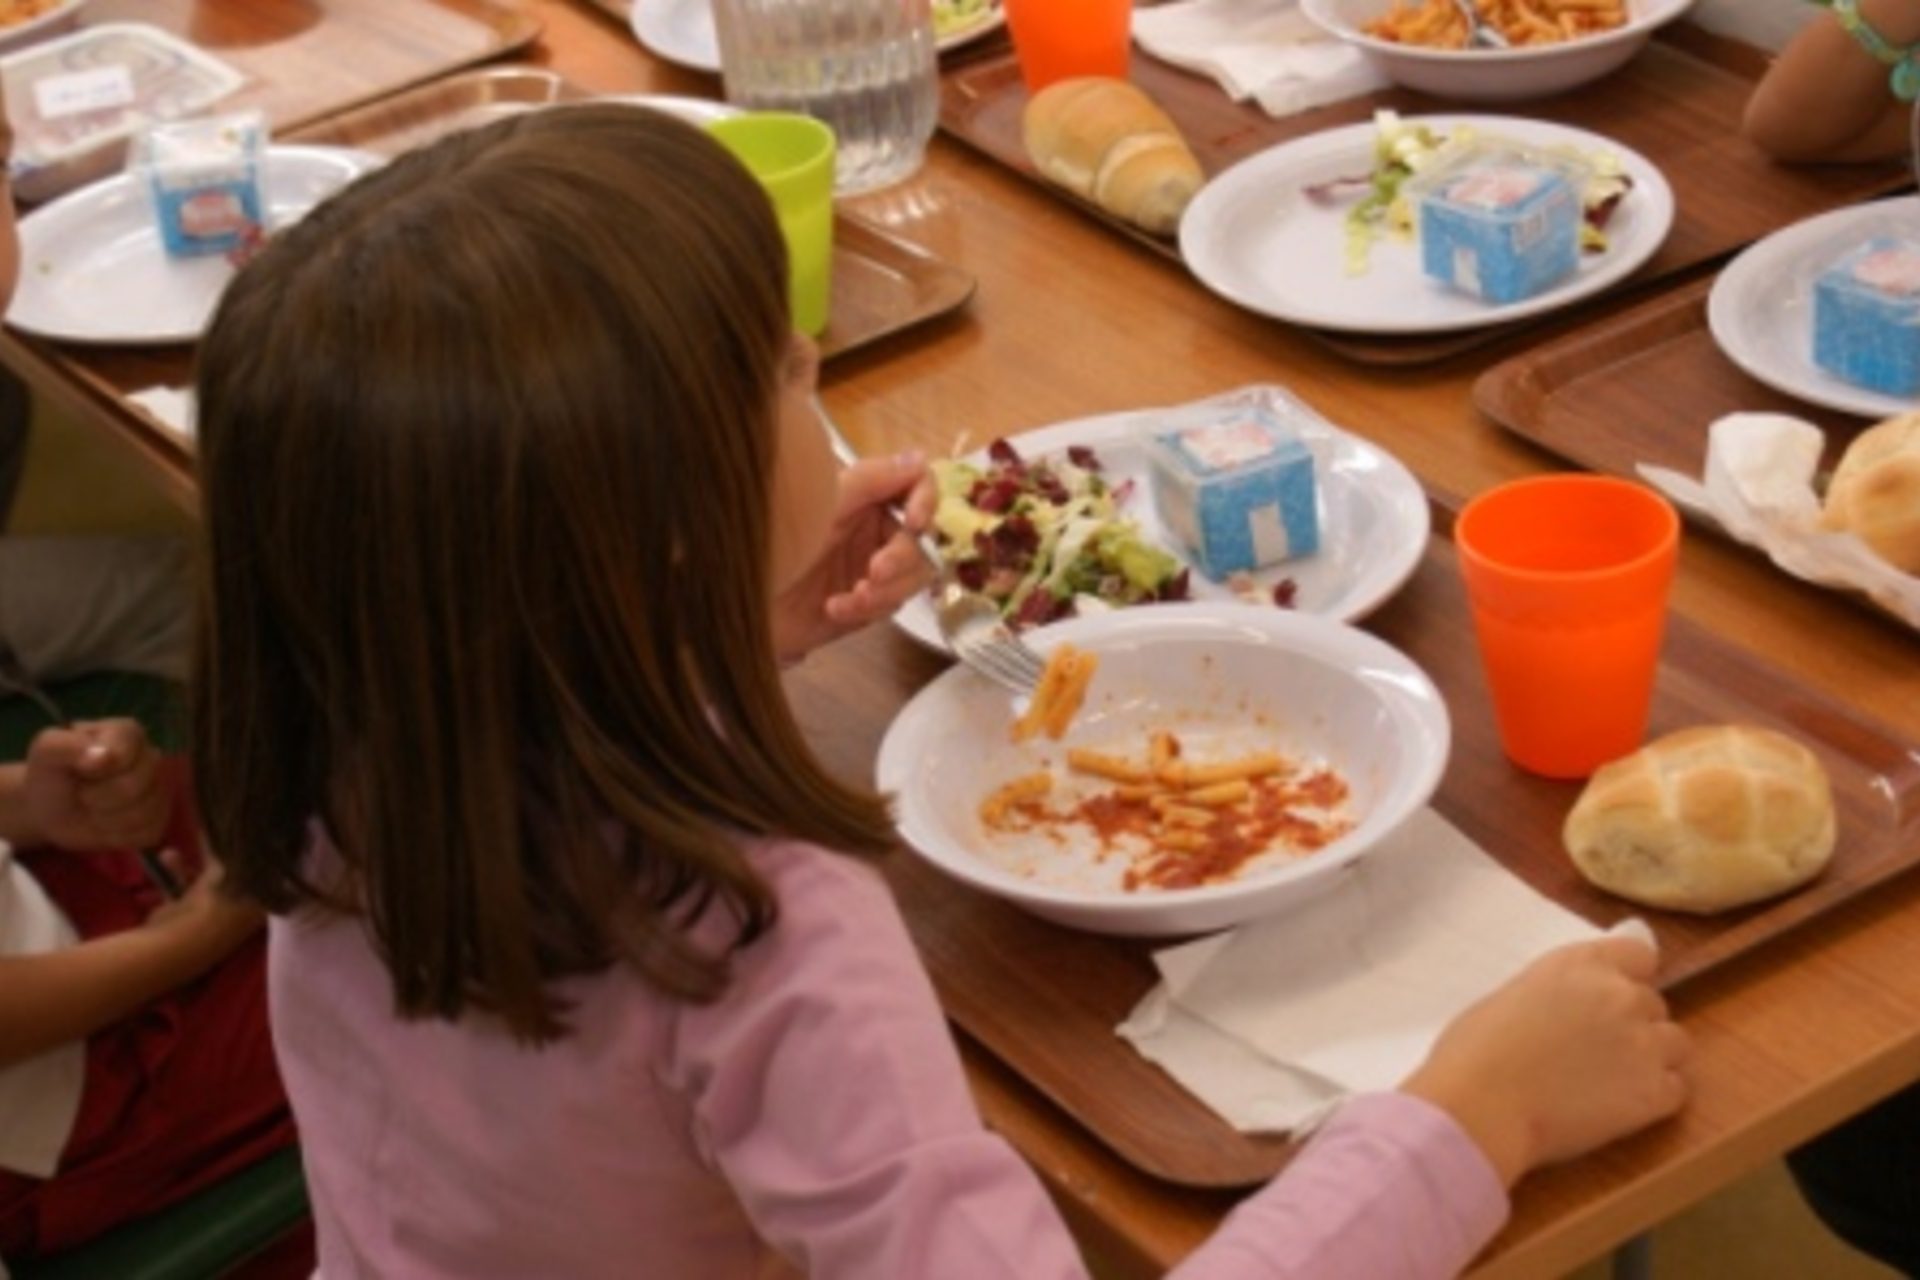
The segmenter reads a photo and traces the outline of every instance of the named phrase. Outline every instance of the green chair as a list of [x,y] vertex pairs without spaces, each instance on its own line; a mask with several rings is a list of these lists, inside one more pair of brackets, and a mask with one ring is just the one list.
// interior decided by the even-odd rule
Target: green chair
[[125,1224],[77,1248],[30,1262],[8,1263],[16,1280],[213,1280],[266,1250],[304,1222],[310,1210],[297,1148],[284,1150],[168,1209]]

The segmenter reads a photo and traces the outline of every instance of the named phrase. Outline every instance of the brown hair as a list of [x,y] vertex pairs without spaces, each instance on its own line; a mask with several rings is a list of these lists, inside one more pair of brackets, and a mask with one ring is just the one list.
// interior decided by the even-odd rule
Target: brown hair
[[[678,998],[713,999],[726,985],[728,954],[771,926],[776,906],[737,843],[741,834],[796,837],[857,854],[882,851],[892,838],[881,802],[833,782],[807,750],[783,696],[770,643],[768,553],[777,381],[788,338],[783,247],[766,197],[741,167],[701,131],[651,112],[611,106],[545,111],[450,138],[363,179],[273,241],[230,287],[200,352],[198,431],[209,547],[194,695],[200,805],[235,886],[277,912],[311,904],[361,913],[389,970],[400,1016],[455,1018],[472,1006],[496,1012],[516,1037],[539,1042],[565,1030],[551,981],[624,963]],[[738,921],[731,947],[716,954],[689,939],[689,925],[715,907]],[[337,886],[305,862],[314,821],[339,844],[347,874]]]

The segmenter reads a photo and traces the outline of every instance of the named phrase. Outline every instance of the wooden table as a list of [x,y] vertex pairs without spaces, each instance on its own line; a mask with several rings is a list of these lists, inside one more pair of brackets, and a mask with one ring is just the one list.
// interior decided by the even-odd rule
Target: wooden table
[[[863,450],[946,449],[960,432],[974,442],[1059,419],[1191,399],[1252,381],[1283,381],[1330,418],[1393,449],[1436,493],[1462,495],[1554,464],[1476,416],[1468,398],[1472,380],[1501,350],[1415,371],[1364,370],[1342,362],[1305,336],[1215,300],[1174,265],[1142,252],[975,156],[937,139],[924,172],[904,185],[857,202],[860,211],[979,276],[972,308],[835,365],[824,392],[837,418]],[[1817,1131],[1920,1075],[1920,878],[1902,881],[1684,989],[1676,1007],[1697,1042],[1696,1097],[1681,1118],[1574,1164],[1528,1178],[1517,1194],[1514,1218],[1475,1275],[1542,1277],[1566,1272],[1763,1164]],[[1683,550],[1675,607],[1822,689],[1873,711],[1920,744],[1920,666],[1914,637],[1826,594],[1789,584],[1754,556],[1691,534]],[[1233,1201],[1159,1184],[1125,1166],[982,1051],[962,1045],[984,1114],[1037,1166],[1089,1250],[1122,1276],[1155,1275],[1195,1248]],[[795,701],[821,753],[846,773],[866,779],[886,721],[938,665],[884,627],[817,655],[793,676]],[[65,353],[8,333],[0,356],[37,388],[147,457],[184,504],[194,501],[190,462],[120,404],[119,391],[186,376],[185,353]],[[611,17],[564,0],[534,0],[547,32],[531,56],[593,90],[718,94],[717,82],[651,60]]]

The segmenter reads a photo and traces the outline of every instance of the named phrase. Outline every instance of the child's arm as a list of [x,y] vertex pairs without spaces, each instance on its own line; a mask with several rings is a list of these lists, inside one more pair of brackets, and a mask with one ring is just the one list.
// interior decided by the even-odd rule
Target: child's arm
[[[1761,81],[1747,104],[1744,134],[1772,156],[1788,161],[1849,162],[1897,157],[1907,149],[1910,106],[1892,96],[1888,67],[1869,54],[1832,14],[1817,15],[1789,44]],[[1858,14],[1890,45],[1901,49],[1920,40],[1920,4],[1912,0],[1858,0]]]
[[225,958],[262,925],[259,910],[226,898],[219,890],[220,874],[216,867],[203,874],[180,900],[164,905],[140,927],[41,955],[0,956],[0,1068],[69,1042],[85,1038],[159,996],[197,978]]
[[[761,1235],[817,1277],[850,1280],[912,1275],[928,1280],[1077,1280],[1086,1273],[1038,1181],[1007,1145],[981,1127],[931,988],[884,890],[865,869],[816,853],[816,866],[764,863],[782,901],[779,925],[737,958],[734,984],[722,1001],[679,1014],[677,1058],[662,1081],[688,1103],[699,1148],[723,1172]],[[1672,1112],[1685,1094],[1675,1068],[1686,1043],[1645,980],[1653,958],[1642,944],[1610,940],[1554,953],[1456,1021],[1404,1093],[1357,1098],[1277,1181],[1251,1198],[1174,1275],[1180,1280],[1386,1275],[1437,1280],[1459,1274],[1498,1229],[1507,1211],[1505,1188],[1532,1166],[1571,1156]]]
[[76,850],[142,847],[161,837],[172,803],[159,769],[160,757],[136,721],[118,719],[45,730],[33,739],[26,762],[0,766],[0,839],[17,846],[49,845]]

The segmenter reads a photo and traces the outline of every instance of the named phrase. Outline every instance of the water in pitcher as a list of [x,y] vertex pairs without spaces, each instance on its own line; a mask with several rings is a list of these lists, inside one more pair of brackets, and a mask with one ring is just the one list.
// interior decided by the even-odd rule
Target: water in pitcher
[[907,177],[919,167],[934,126],[937,103],[935,43],[928,0],[715,0],[727,99],[747,109],[793,111],[819,118],[833,129],[837,138],[836,193],[845,194],[876,189]]

